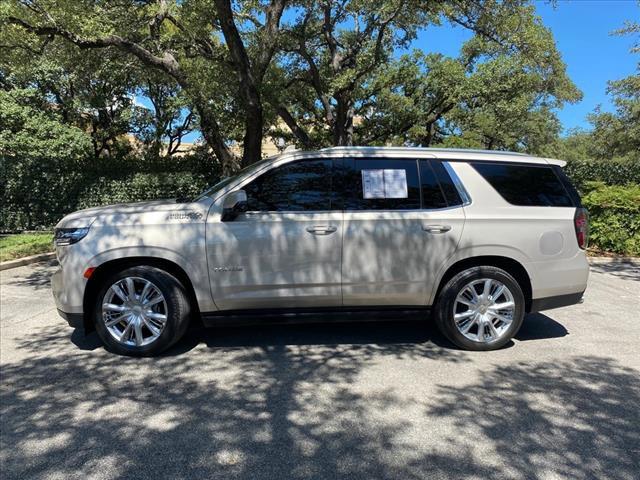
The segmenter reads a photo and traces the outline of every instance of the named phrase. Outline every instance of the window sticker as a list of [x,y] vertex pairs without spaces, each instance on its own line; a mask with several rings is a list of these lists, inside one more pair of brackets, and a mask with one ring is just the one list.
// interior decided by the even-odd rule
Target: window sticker
[[362,170],[363,198],[368,199],[395,198],[408,198],[408,191],[406,173],[405,169],[373,169],[371,170]]
[[385,169],[384,172],[385,198],[408,198],[408,191],[406,174],[406,170],[402,169]]
[[377,170],[362,170],[363,195],[365,199],[385,198],[384,179],[384,170],[379,169]]

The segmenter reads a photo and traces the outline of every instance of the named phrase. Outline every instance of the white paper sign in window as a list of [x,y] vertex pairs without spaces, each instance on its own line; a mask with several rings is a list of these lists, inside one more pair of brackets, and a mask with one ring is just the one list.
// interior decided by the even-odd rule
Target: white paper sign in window
[[408,198],[408,192],[406,176],[406,171],[403,169],[374,169],[370,170],[362,170],[363,197],[366,199],[391,198]]
[[384,170],[380,169],[375,170],[362,170],[363,195],[365,199],[385,198],[384,177]]
[[384,169],[385,198],[408,198],[408,191],[406,175],[406,170],[402,169]]

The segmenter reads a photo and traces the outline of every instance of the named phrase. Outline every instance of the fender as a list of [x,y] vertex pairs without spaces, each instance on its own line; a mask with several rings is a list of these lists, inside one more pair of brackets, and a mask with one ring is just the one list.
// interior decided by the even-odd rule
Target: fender
[[98,267],[103,264],[110,261],[135,257],[139,257],[156,258],[166,260],[176,264],[185,272],[192,284],[199,308],[203,311],[213,311],[217,310],[208,287],[209,282],[206,258],[204,250],[202,251],[202,255],[200,259],[189,258],[173,250],[163,247],[143,245],[145,246],[135,246],[119,247],[107,250],[91,258],[84,267],[83,271],[90,267]]
[[476,245],[463,247],[459,247],[457,251],[442,264],[437,273],[437,281],[435,282],[427,300],[427,305],[432,305],[441,282],[445,274],[452,266],[460,261],[482,256],[504,257],[518,262],[526,271],[530,281],[533,283],[533,271],[530,259],[520,250],[516,248],[504,245],[495,245],[488,244],[484,245]]

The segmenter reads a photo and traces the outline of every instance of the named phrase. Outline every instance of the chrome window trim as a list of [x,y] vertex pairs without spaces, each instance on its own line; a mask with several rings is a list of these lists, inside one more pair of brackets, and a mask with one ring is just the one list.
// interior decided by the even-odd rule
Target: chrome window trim
[[344,210],[301,210],[271,211],[273,210],[265,211],[261,211],[249,210],[243,213],[243,215],[281,214],[319,214],[342,213]]
[[466,206],[471,204],[472,200],[469,194],[465,188],[462,182],[452,167],[450,166],[450,162],[446,161],[441,161],[447,172],[451,178],[453,183],[457,190],[463,203],[462,202],[462,206]]
[[415,209],[391,210],[390,209],[382,210],[369,209],[365,210],[324,210],[316,211],[318,210],[278,211],[249,211],[243,212],[243,215],[282,214],[319,214],[342,213],[411,213],[432,212],[436,212],[446,210],[451,210],[463,207],[461,203],[460,205],[455,205],[439,208],[423,209],[425,208]]

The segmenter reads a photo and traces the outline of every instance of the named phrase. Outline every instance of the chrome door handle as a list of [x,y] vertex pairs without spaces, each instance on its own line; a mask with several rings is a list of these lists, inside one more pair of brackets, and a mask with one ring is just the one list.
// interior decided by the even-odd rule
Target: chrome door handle
[[423,226],[423,230],[429,233],[443,233],[447,232],[451,230],[451,226],[449,225],[425,225],[427,226]]
[[337,231],[337,227],[335,226],[328,225],[325,225],[321,226],[311,226],[306,228],[306,230],[310,233],[317,235],[327,235],[333,233]]

